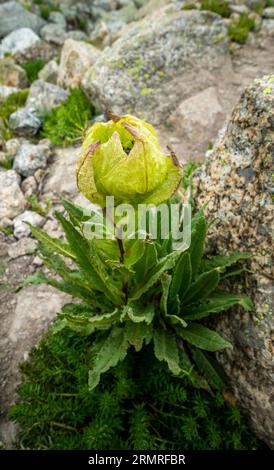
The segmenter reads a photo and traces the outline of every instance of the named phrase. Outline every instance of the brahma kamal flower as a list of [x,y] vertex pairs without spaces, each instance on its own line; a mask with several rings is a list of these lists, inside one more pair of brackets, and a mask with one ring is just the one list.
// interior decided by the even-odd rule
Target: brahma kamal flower
[[87,132],[82,151],[77,164],[77,183],[79,189],[88,200],[105,208],[105,196],[113,196],[115,205],[122,203],[129,203],[135,206],[140,203],[157,205],[169,199],[178,187],[181,179],[181,169],[174,154],[168,156],[164,154],[154,129],[149,123],[130,115],[119,116],[111,115],[111,120],[106,123],[95,123]]

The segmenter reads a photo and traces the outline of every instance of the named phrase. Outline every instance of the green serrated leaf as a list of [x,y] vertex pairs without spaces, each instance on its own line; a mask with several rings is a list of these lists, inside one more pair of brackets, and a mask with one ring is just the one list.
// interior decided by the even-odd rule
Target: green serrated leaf
[[215,290],[218,285],[220,280],[220,276],[217,270],[214,270],[201,274],[197,279],[190,287],[184,299],[184,306],[194,302],[201,302],[209,296],[211,292]]
[[192,272],[190,254],[187,252],[181,254],[175,267],[172,277],[172,281],[170,286],[169,299],[168,303],[169,309],[173,313],[178,313],[178,308],[177,295],[182,301],[185,296],[189,288],[191,282],[192,276]]
[[202,262],[201,267],[202,271],[208,271],[218,267],[220,272],[224,272],[227,268],[241,260],[249,259],[251,256],[251,254],[246,252],[236,252],[232,254],[227,256],[214,256],[213,258],[209,259],[204,259]]
[[147,324],[143,322],[141,323],[136,323],[138,324],[128,321],[125,324],[125,337],[127,341],[128,341],[130,345],[134,346],[135,350],[138,352],[142,349],[144,341],[147,346],[149,344],[152,338],[152,330],[151,325],[147,325]]
[[74,260],[76,259],[76,257],[69,245],[58,239],[50,236],[45,232],[39,228],[35,227],[30,224],[28,224],[34,237],[41,243],[46,246],[47,249],[52,253],[57,253],[66,257],[68,257]]
[[61,316],[62,319],[66,320],[67,326],[74,331],[85,335],[89,335],[97,329],[99,330],[106,329],[110,328],[114,323],[120,319],[121,311],[116,308],[113,312],[96,315],[91,315],[88,313],[83,313],[75,315],[68,313],[64,312]]
[[128,240],[124,242],[125,253],[124,254],[124,261],[125,265],[129,267],[133,266],[143,257],[145,249],[145,244],[144,240],[141,240],[138,239],[134,240]]
[[167,330],[161,329],[163,328],[159,328],[154,331],[153,335],[154,345],[154,351],[156,358],[160,361],[166,361],[170,370],[173,374],[178,375],[181,373],[181,368],[180,366],[178,349],[175,335],[171,332]]
[[191,344],[197,347],[205,350],[214,352],[225,348],[232,347],[231,343],[225,340],[217,333],[202,325],[194,323],[190,323],[186,328],[177,327],[176,330],[179,336]]
[[200,371],[207,379],[211,386],[218,390],[222,390],[224,388],[225,384],[221,373],[217,363],[206,353],[197,348],[191,348],[192,356],[197,366]]
[[172,279],[171,275],[164,273],[161,278],[162,290],[162,295],[161,299],[160,304],[161,311],[165,313],[167,316],[167,305],[169,293],[170,284]]
[[[111,368],[115,366],[126,357],[127,350],[129,345],[125,338],[124,332],[124,328],[116,326],[112,328],[110,333],[102,345],[100,341],[100,349],[96,353],[93,362],[93,366],[89,373],[89,377],[88,382],[89,386],[89,390],[92,391],[99,383],[101,375],[106,372]],[[96,349],[96,343],[95,346]]]
[[155,267],[150,270],[150,271],[144,279],[145,282],[139,286],[138,286],[131,292],[130,297],[134,300],[138,299],[146,292],[158,281],[159,281],[163,273],[173,268],[181,252],[174,251],[160,260]]
[[148,324],[150,324],[152,321],[154,317],[155,313],[155,308],[153,304],[142,305],[142,304],[135,302],[129,302],[123,309],[123,311],[122,318],[126,318],[128,317],[132,322],[137,323],[144,322]]
[[204,245],[207,232],[207,225],[204,214],[203,210],[200,210],[193,219],[192,223],[191,246],[190,246],[189,250],[191,258],[192,274],[192,279],[195,279],[196,276],[200,267],[201,262],[204,250]]
[[145,241],[145,244],[144,253],[141,259],[136,263],[134,267],[135,273],[135,277],[137,284],[141,283],[147,275],[148,272],[157,264],[158,260],[157,250],[155,245],[156,244],[149,241]]
[[238,304],[242,306],[246,311],[251,310],[253,305],[251,300],[249,297],[231,293],[223,291],[218,291],[211,296],[206,302],[199,305],[195,305],[187,307],[184,311],[184,318],[187,320],[197,320],[206,317],[212,313],[218,313],[227,310],[233,306]]

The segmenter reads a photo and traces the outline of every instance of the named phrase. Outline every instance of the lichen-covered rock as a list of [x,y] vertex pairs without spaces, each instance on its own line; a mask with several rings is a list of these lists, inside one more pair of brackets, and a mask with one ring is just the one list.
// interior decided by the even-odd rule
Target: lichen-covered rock
[[13,170],[1,170],[0,173],[0,218],[12,218],[16,216],[23,211],[26,204],[26,201],[22,192],[20,188],[20,178],[18,174]]
[[20,65],[25,63],[26,61],[34,59],[42,59],[46,63],[53,59],[58,57],[60,48],[55,44],[48,43],[44,41],[41,41],[36,43],[29,48],[22,51],[18,52],[13,55],[13,58],[16,63]]
[[78,86],[85,72],[94,64],[101,54],[101,53],[98,49],[91,45],[81,41],[76,41],[72,39],[67,39],[65,42],[61,52],[61,56],[58,77],[58,84],[66,88],[70,87],[74,87]]
[[14,87],[23,88],[27,86],[28,82],[25,70],[14,62],[11,58],[7,57],[0,60],[0,83],[4,85]]
[[36,212],[29,210],[27,210],[23,212],[24,213],[18,215],[14,220],[14,236],[19,239],[20,238],[29,236],[31,234],[31,230],[28,224],[26,223],[32,224],[30,225],[41,227],[45,221],[45,220],[46,219]]
[[209,251],[221,254],[234,251],[247,251],[251,253],[250,270],[242,280],[235,285],[233,289],[242,288],[250,294],[254,303],[254,312],[233,311],[230,315],[221,315],[218,319],[218,328],[234,345],[233,349],[227,350],[218,356],[228,375],[237,398],[248,415],[252,425],[258,436],[274,448],[274,409],[273,405],[274,375],[273,346],[274,342],[273,305],[273,280],[274,274],[272,253],[273,228],[273,168],[274,146],[274,76],[257,80],[246,88],[234,110],[223,135],[207,159],[195,181],[196,185],[195,197],[199,205],[208,203],[206,211],[209,217],[218,221],[210,228]]
[[10,115],[9,120],[9,125],[12,130],[19,136],[32,136],[38,133],[38,131],[41,127],[42,123],[38,117],[27,109],[25,108],[21,108],[16,111]]
[[13,31],[17,30],[19,28],[31,28],[34,32],[39,33],[41,27],[45,24],[44,20],[40,17],[30,12],[15,1],[4,2],[0,7],[0,38],[4,37]]
[[21,28],[14,31],[4,38],[0,46],[0,57],[4,57],[8,53],[13,54],[17,52],[21,52],[31,47],[35,44],[40,41],[40,37],[29,28]]
[[56,85],[49,83],[43,81],[42,79],[37,80],[31,85],[29,94],[25,106],[29,111],[38,115],[43,114],[50,111],[54,108],[63,103],[66,99],[68,95],[68,92],[62,88]]
[[167,117],[178,105],[181,101],[222,79],[223,83],[231,75],[231,65],[226,36],[226,27],[221,17],[211,12],[197,11],[181,11],[173,7],[164,7],[145,19],[129,25],[118,40],[113,44],[112,48],[106,48],[96,63],[85,75],[82,82],[84,89],[100,110],[111,109],[116,113],[133,113],[150,120],[155,124],[164,123]]
[[27,142],[23,143],[16,154],[14,160],[13,165],[13,169],[23,176],[26,177],[33,175],[37,169],[46,168],[48,159],[50,155],[51,148],[49,140],[44,139],[37,145]]
[[42,80],[56,85],[57,83],[58,76],[59,70],[59,66],[55,60],[52,60],[47,63],[39,73],[38,77]]

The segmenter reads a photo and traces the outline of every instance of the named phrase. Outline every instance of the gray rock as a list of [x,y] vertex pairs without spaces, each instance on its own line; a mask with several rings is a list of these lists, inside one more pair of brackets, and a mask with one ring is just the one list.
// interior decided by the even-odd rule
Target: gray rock
[[27,197],[37,192],[38,185],[36,180],[34,176],[30,176],[26,178],[22,181],[21,188],[25,195],[25,197]]
[[69,147],[64,149],[56,149],[56,151],[53,164],[50,166],[48,175],[45,180],[43,187],[43,194],[52,194],[60,196],[60,194],[75,195],[78,193],[76,182],[75,168],[76,162],[81,150],[81,148]]
[[88,39],[87,35],[84,31],[78,30],[71,30],[66,33],[66,38],[69,39],[69,38],[74,40],[77,41],[83,41],[87,39]]
[[34,254],[36,250],[38,245],[37,241],[33,239],[28,237],[25,237],[20,239],[16,242],[9,245],[8,251],[8,255],[10,259],[15,259],[23,256],[30,255]]
[[6,100],[4,99],[11,94],[12,94],[18,91],[19,90],[15,87],[3,85],[0,84],[0,101]]
[[55,11],[51,11],[49,15],[49,21],[53,23],[57,24],[63,27],[64,29],[66,26],[66,20],[64,16],[61,12]]
[[272,180],[274,147],[273,143],[274,127],[274,76],[257,80],[246,88],[234,109],[223,136],[206,160],[196,180],[196,188],[194,192],[194,200],[200,206],[207,202],[206,211],[211,220],[216,220],[209,233],[208,251],[223,254],[235,251],[246,251],[251,253],[250,272],[241,280],[235,281],[231,288],[236,291],[242,288],[252,297],[254,308],[252,312],[245,312],[237,309],[230,313],[218,316],[217,327],[233,344],[233,349],[226,350],[219,355],[219,360],[225,368],[236,397],[248,415],[253,428],[257,435],[267,443],[270,447],[274,448],[274,438],[273,425],[274,419],[273,396],[274,382],[273,365],[273,283],[272,236],[274,227],[273,216],[273,184]]
[[262,15],[265,18],[270,19],[274,19],[274,7],[269,7],[265,9],[264,8]]
[[14,236],[19,239],[20,238],[29,236],[31,233],[30,227],[24,222],[30,223],[31,225],[40,227],[44,224],[45,220],[46,219],[36,212],[30,210],[26,210],[21,214],[14,218]]
[[28,345],[34,346],[40,335],[56,317],[56,313],[61,309],[65,302],[70,300],[69,296],[56,291],[55,289],[48,286],[28,286],[20,291],[16,296],[16,304],[13,321],[9,333],[9,339],[14,343],[24,344],[25,350],[29,349]]
[[59,72],[59,66],[55,60],[52,60],[47,63],[39,73],[39,79],[43,80],[43,81],[51,83],[56,85]]
[[[190,98],[183,100],[175,110],[167,121],[170,133],[175,135],[180,142],[178,155],[185,161],[190,158],[202,157],[207,149],[210,142],[214,140],[218,130],[225,120],[225,114],[220,102],[216,87],[209,87]],[[172,143],[176,154],[177,146]]]
[[67,39],[65,42],[61,52],[60,64],[58,76],[58,84],[66,88],[78,86],[84,74],[96,61],[100,57],[101,53],[98,49],[93,46],[81,41],[76,41],[72,39]]
[[10,170],[6,171],[2,170],[0,173],[0,218],[5,217],[9,218],[13,218],[23,211],[26,205],[26,201],[22,192],[20,188],[20,177],[14,170]]
[[4,85],[14,87],[23,88],[27,86],[28,82],[25,70],[14,62],[10,57],[6,57],[8,58],[0,59],[0,83]]
[[23,176],[26,177],[33,175],[37,169],[46,168],[48,159],[50,154],[50,142],[47,140],[42,140],[38,145],[32,144],[27,142],[22,144],[15,156],[13,164],[13,169]]
[[44,113],[49,112],[54,108],[63,103],[66,99],[68,95],[68,92],[58,86],[44,81],[40,79],[32,83],[26,104],[26,108],[31,112],[39,115]]
[[41,28],[45,23],[44,20],[40,17],[28,11],[24,8],[18,3],[14,1],[10,1],[0,5],[0,38],[4,37],[13,31],[17,30],[19,26],[22,28],[29,28],[38,34]]
[[112,48],[106,48],[96,63],[85,75],[82,81],[83,87],[94,103],[100,110],[111,109],[116,113],[131,113],[136,114],[157,124],[164,122],[181,101],[214,84],[221,80],[224,84],[231,76],[232,71],[226,36],[226,26],[220,17],[210,12],[200,11],[179,11],[163,8],[144,20],[129,25],[120,38],[113,44]]
[[48,23],[41,29],[40,34],[43,39],[48,42],[51,42],[58,45],[62,45],[64,42],[67,36],[66,30],[64,26],[59,24],[53,23]]
[[31,47],[35,44],[40,41],[40,37],[29,28],[21,28],[12,32],[7,36],[3,40],[0,46],[0,58],[4,57],[5,53],[9,53],[13,54],[17,52],[22,52]]
[[16,111],[10,115],[9,122],[10,127],[17,135],[30,136],[37,134],[40,128],[42,123],[40,119],[34,114],[25,108],[21,108]]

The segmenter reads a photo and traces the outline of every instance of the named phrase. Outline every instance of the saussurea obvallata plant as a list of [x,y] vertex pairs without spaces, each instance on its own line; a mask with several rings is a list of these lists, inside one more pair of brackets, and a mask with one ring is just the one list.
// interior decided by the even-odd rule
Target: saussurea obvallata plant
[[[44,262],[57,276],[48,276],[41,272],[27,279],[25,283],[46,283],[73,296],[76,300],[64,306],[52,328],[56,333],[67,327],[81,335],[92,335],[89,378],[89,389],[94,389],[99,383],[101,375],[124,359],[130,347],[134,347],[137,352],[145,345],[152,343],[155,356],[160,361],[164,361],[173,375],[180,377],[188,376],[193,385],[206,388],[223,388],[223,380],[210,353],[225,348],[230,348],[231,344],[214,331],[203,324],[203,319],[212,314],[224,311],[237,304],[247,310],[252,307],[249,297],[224,290],[225,279],[235,272],[233,265],[249,257],[247,253],[234,253],[229,256],[218,256],[208,259],[204,254],[204,246],[208,228],[203,209],[195,214],[192,221],[190,246],[174,249],[171,231],[164,239],[158,231],[156,239],[151,239],[148,232],[143,237],[122,236],[121,217],[114,216],[115,237],[110,238],[87,235],[86,226],[90,217],[85,209],[67,200],[61,200],[68,217],[57,211],[55,216],[63,228],[66,240],[55,239],[37,227],[31,227],[32,232],[39,242],[39,249]],[[96,224],[102,226],[104,236],[107,231],[106,196],[113,197],[115,208],[120,204],[130,204],[137,213],[138,204],[153,205],[152,211],[167,200],[169,208],[180,184],[182,171],[174,154],[166,156],[162,150],[155,131],[151,125],[134,116],[113,116],[108,123],[96,123],[87,134],[77,166],[77,180],[80,191],[93,203],[103,208],[99,219],[96,207],[90,211],[95,214]],[[242,270],[241,266],[236,268],[237,275]]]

